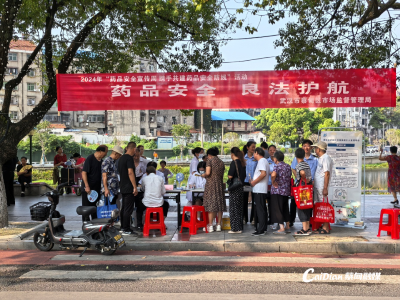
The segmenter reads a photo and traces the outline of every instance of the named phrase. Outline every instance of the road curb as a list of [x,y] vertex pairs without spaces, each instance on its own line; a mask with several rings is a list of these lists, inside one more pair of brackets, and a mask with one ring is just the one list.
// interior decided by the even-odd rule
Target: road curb
[[[315,254],[350,254],[369,253],[392,254],[400,254],[400,243],[357,242],[349,243],[312,243],[290,242],[263,243],[259,242],[250,242],[246,243],[236,242],[220,242],[216,241],[204,242],[141,242],[134,241],[126,243],[124,250],[145,251],[207,251],[230,252],[261,252]],[[32,240],[21,240],[13,238],[13,239],[0,241],[0,250],[35,250],[36,248]],[[53,249],[58,250],[57,244]]]

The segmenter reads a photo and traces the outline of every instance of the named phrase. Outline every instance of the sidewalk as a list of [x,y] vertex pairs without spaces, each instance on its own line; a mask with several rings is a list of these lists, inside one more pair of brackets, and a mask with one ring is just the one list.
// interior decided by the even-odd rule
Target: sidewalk
[[[293,236],[294,232],[301,229],[301,224],[298,220],[292,228],[292,233],[282,236],[273,234],[269,227],[266,235],[257,237],[251,236],[254,227],[249,224],[245,225],[243,234],[230,234],[226,231],[209,233],[199,230],[197,235],[190,236],[186,228],[181,235],[176,227],[177,223],[176,203],[170,202],[171,207],[166,219],[167,231],[167,236],[160,236],[159,232],[144,239],[140,233],[139,237],[125,237],[127,247],[123,250],[199,251],[246,252],[285,252],[308,253],[339,254],[370,253],[382,253],[391,254],[400,253],[400,245],[399,240],[393,240],[383,232],[381,238],[377,238],[380,209],[391,207],[392,196],[383,195],[366,195],[366,215],[365,220],[366,229],[357,229],[332,226],[332,233],[328,235]],[[81,217],[75,214],[76,207],[80,205],[82,199],[73,195],[65,195],[60,198],[60,203],[57,209],[66,216],[65,228],[72,230],[81,229]],[[11,222],[31,222],[30,217],[29,206],[40,201],[46,201],[46,197],[29,197],[21,198],[17,197],[15,206],[9,207],[9,217]],[[21,240],[15,236],[2,236],[0,240],[0,250],[23,250],[36,249],[31,239]],[[182,208],[186,203],[186,198],[182,195]],[[55,245],[54,250],[59,249]]]

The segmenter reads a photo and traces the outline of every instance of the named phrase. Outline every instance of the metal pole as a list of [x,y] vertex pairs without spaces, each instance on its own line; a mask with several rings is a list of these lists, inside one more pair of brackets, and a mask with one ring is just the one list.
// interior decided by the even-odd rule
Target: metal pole
[[223,127],[224,129],[223,125],[223,121],[221,121],[222,134],[221,137],[221,155],[224,155],[223,144],[223,139],[224,131]]
[[201,148],[203,148],[203,109],[201,109]]
[[34,163],[32,161],[32,135],[29,135],[30,143],[30,164]]

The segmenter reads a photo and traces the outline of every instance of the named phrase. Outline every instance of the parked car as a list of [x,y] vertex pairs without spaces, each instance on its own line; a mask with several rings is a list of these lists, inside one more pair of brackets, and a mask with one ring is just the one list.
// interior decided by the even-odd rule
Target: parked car
[[366,149],[366,153],[374,153],[379,152],[379,149],[375,146],[368,146]]

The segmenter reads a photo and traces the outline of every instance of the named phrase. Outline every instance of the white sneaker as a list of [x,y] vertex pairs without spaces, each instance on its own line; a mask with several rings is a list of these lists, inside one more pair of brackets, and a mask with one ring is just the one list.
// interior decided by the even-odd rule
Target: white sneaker
[[214,231],[214,229],[212,225],[211,226],[210,224],[207,228],[209,234],[210,233]]
[[219,232],[221,231],[221,225],[217,225],[216,227],[216,231]]

